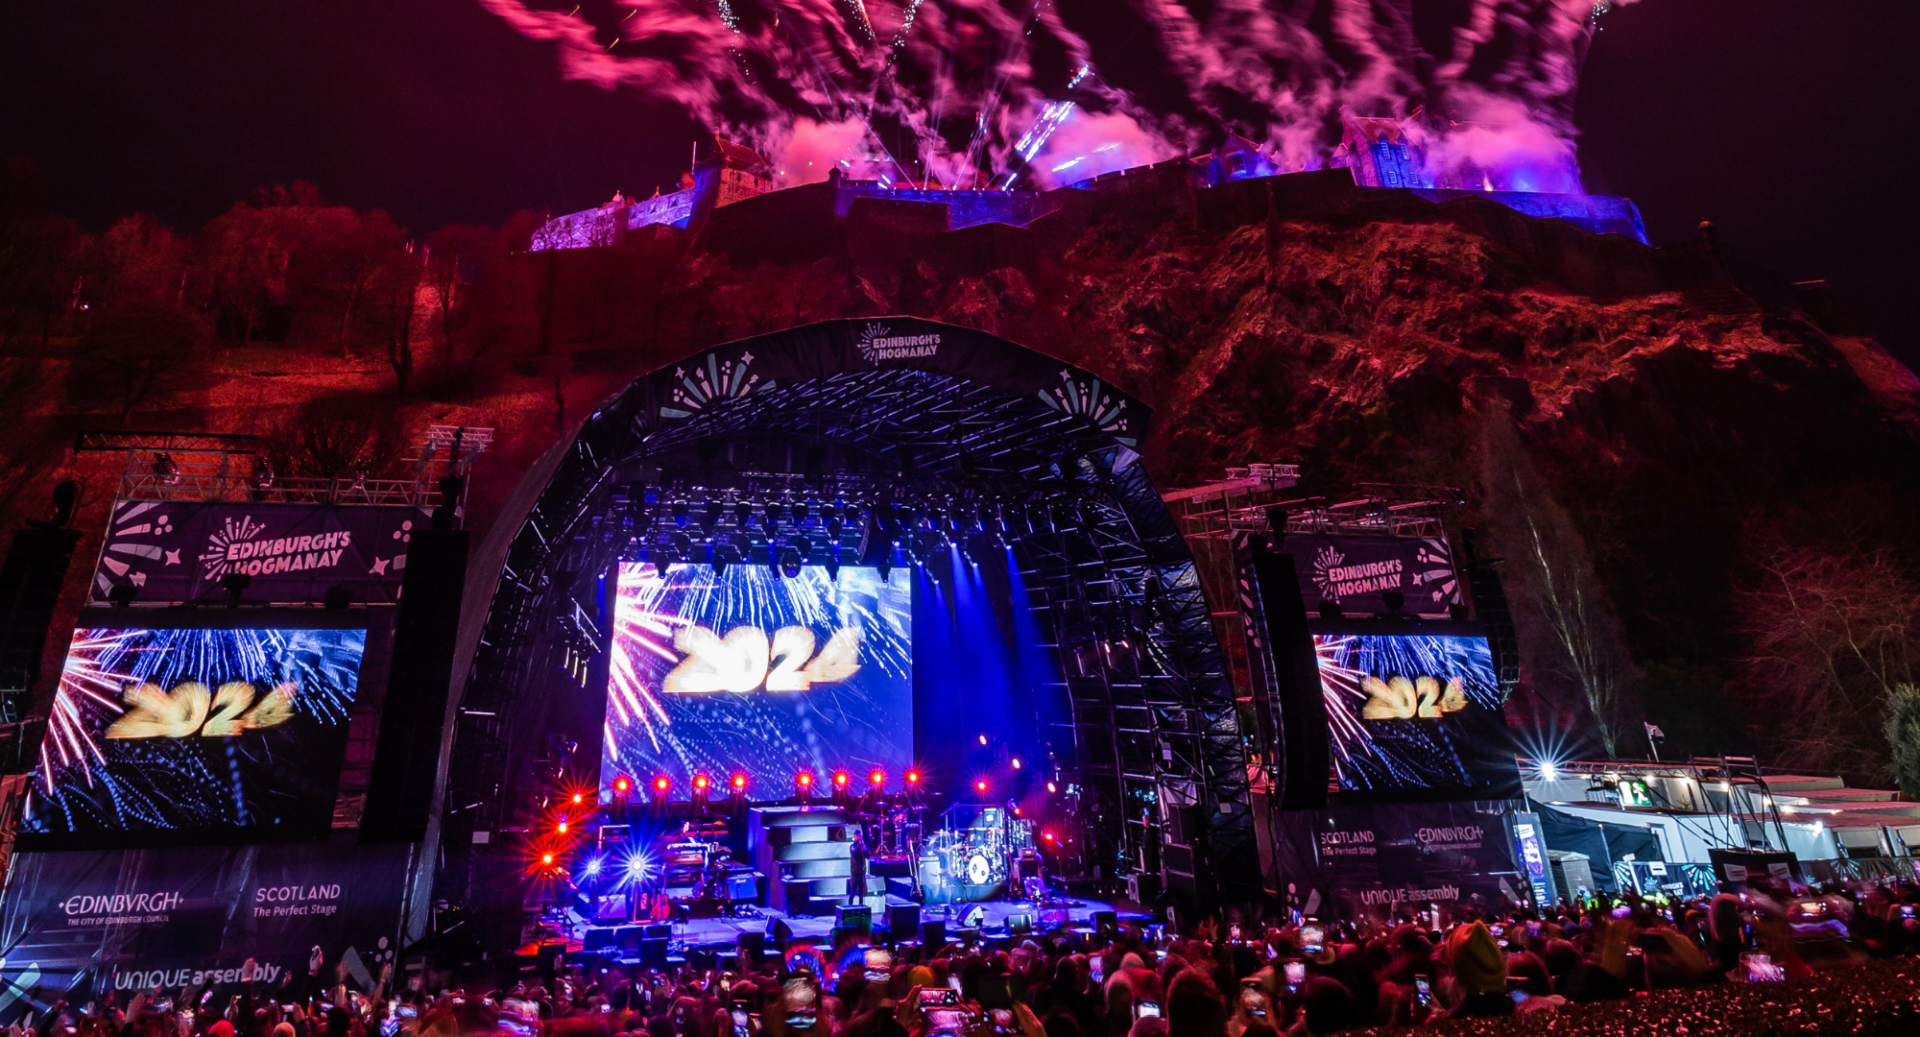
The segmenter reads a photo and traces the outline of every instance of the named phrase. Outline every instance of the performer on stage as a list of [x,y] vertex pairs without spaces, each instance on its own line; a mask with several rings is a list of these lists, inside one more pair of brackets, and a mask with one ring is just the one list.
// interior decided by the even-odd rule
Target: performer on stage
[[857,905],[864,902],[869,858],[860,829],[856,826],[852,829],[850,853],[851,870],[849,885],[849,903]]

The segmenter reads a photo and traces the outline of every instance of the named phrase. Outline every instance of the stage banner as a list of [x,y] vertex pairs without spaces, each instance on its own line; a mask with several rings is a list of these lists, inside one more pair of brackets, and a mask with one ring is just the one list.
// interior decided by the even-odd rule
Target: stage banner
[[344,962],[355,983],[369,990],[382,965],[393,960],[398,947],[406,882],[414,845],[282,844],[270,846],[17,854],[0,916],[0,945],[7,949],[0,967],[0,1022],[12,1022],[61,998],[78,1005],[115,990],[122,1004],[135,992],[160,987],[176,998],[184,986],[211,987],[221,1003],[242,982],[255,981],[257,991],[302,996],[314,946],[326,958],[322,979],[330,984],[335,962]]
[[329,505],[220,502],[170,502],[135,500],[117,502],[92,586],[93,601],[105,602],[116,585],[132,585],[141,602],[184,602],[221,599],[221,578],[234,572],[251,578],[243,596],[249,601],[277,603],[317,603],[333,585],[346,589],[355,603],[392,603],[398,599],[412,531],[426,528],[430,518],[428,509],[389,505]]
[[1313,814],[1315,846],[1311,847],[1314,901],[1335,903],[1343,917],[1388,916],[1464,907],[1494,907],[1503,900],[1521,904],[1530,899],[1529,883],[1508,830],[1508,815],[1461,802],[1410,805],[1334,805]]
[[1452,605],[1466,600],[1445,538],[1341,535],[1289,533],[1284,540],[1285,551],[1294,557],[1303,601],[1311,615],[1323,601],[1335,603],[1348,613],[1378,613],[1388,611],[1382,595],[1391,590],[1403,594],[1405,612],[1420,614],[1445,614]]

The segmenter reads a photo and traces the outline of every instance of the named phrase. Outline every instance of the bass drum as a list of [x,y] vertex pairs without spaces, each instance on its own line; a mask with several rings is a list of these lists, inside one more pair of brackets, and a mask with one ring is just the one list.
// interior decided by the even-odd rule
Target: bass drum
[[992,862],[984,852],[974,851],[966,857],[964,878],[971,885],[986,885],[993,879]]

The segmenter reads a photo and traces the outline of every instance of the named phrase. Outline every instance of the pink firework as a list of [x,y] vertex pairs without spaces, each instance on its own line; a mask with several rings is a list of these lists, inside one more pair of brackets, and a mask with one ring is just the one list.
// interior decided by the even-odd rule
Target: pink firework
[[1365,702],[1368,694],[1361,688],[1366,672],[1343,666],[1340,662],[1352,637],[1340,635],[1315,635],[1313,639],[1329,725],[1333,732],[1333,745],[1343,758],[1351,758],[1353,746],[1365,743],[1369,737],[1360,724],[1353,707],[1355,701]]
[[88,713],[104,709],[116,714],[125,711],[120,700],[129,676],[100,667],[101,656],[111,656],[139,631],[82,630],[78,630],[68,652],[49,717],[47,735],[41,751],[40,768],[47,787],[53,787],[53,766],[64,768],[78,764],[92,784],[89,757],[105,759],[92,737]]
[[[609,685],[610,723],[625,727],[638,722],[645,729],[655,749],[659,749],[659,727],[668,722],[656,688],[649,687],[635,661],[636,653],[650,653],[675,664],[681,657],[671,649],[675,629],[688,623],[682,617],[656,610],[667,584],[651,563],[623,567],[618,589]],[[616,747],[618,742],[609,735],[605,744]]]

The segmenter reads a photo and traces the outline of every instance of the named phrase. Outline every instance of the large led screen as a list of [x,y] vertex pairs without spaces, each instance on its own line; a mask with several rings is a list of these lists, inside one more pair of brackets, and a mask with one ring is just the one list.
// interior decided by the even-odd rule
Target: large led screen
[[717,783],[744,773],[753,799],[789,795],[796,774],[822,775],[840,768],[859,774],[876,767],[896,776],[910,765],[912,753],[911,581],[899,573],[888,583],[872,568],[841,568],[833,579],[824,567],[806,566],[789,579],[762,565],[735,564],[718,573],[707,565],[628,563],[621,566],[602,766],[602,786],[623,775],[645,782],[664,775],[681,797],[695,776],[706,775]]
[[1486,639],[1480,636],[1332,633],[1313,635],[1332,742],[1332,759],[1342,791],[1371,794],[1379,798],[1498,797],[1512,794],[1517,775],[1505,727],[1492,655]]
[[217,836],[323,834],[330,824],[366,639],[365,629],[172,629],[82,628],[74,631],[22,820],[22,832],[38,836],[105,837],[116,846],[139,842],[139,833]]

